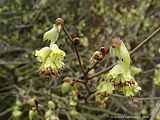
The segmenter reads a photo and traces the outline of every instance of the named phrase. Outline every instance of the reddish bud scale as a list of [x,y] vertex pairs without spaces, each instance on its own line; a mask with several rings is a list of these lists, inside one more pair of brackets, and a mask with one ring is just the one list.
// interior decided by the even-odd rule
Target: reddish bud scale
[[112,39],[112,47],[114,48],[119,46],[122,42],[122,40],[118,37],[116,37]]
[[109,51],[109,49],[104,47],[101,47],[100,50],[103,56],[105,56]]
[[80,44],[80,38],[78,37],[74,37],[73,40],[74,45],[76,45]]
[[60,25],[62,29],[64,26],[64,20],[61,18],[57,18],[56,21],[56,25],[60,26],[58,25]]

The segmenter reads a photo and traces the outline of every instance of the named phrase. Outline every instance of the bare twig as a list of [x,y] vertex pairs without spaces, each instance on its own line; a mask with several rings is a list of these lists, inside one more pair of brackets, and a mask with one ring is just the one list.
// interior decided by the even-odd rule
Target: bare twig
[[132,55],[134,53],[146,43],[150,40],[152,39],[150,38],[153,38],[159,31],[160,33],[160,25],[158,28],[145,39],[132,50],[131,49],[130,55]]
[[100,75],[108,71],[113,68],[113,66],[117,65],[115,64],[113,64],[108,67],[99,72],[96,73],[89,77],[88,79],[91,79]]
[[66,35],[71,42],[73,47],[73,45],[74,45],[74,49],[79,63],[82,73],[85,75],[84,67],[83,67],[81,58],[79,54],[79,52],[77,48],[77,46],[73,44],[73,40],[71,36],[68,32],[64,26],[63,30]]
[[86,73],[85,71],[85,76],[87,76],[89,72],[90,71],[96,67],[98,63],[99,65],[100,61],[99,61],[94,64],[94,65],[87,69]]

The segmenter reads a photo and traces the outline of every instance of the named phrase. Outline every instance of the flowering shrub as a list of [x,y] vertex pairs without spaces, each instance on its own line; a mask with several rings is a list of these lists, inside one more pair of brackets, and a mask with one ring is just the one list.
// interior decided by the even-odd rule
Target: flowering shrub
[[[103,47],[101,47],[99,51],[95,51],[91,57],[90,62],[93,66],[94,67],[88,70],[89,71],[84,70],[84,68],[77,46],[80,42],[80,38],[77,37],[73,38],[69,34],[64,27],[64,21],[60,18],[58,18],[53,26],[53,28],[44,34],[44,40],[49,40],[50,44],[49,47],[45,47],[40,49],[35,52],[35,56],[36,56],[38,61],[41,63],[40,68],[40,74],[42,74],[45,76],[50,76],[50,77],[59,75],[63,69],[64,67],[64,60],[65,52],[58,47],[56,43],[57,40],[61,29],[62,30],[63,30],[69,39],[71,43],[72,46],[74,46],[74,49],[73,49],[77,56],[77,58],[79,62],[81,70],[84,76],[84,80],[78,80],[79,78],[68,77],[64,78],[64,82],[61,86],[61,90],[63,94],[68,94],[70,97],[70,113],[73,115],[77,115],[78,113],[76,108],[78,104],[78,98],[80,91],[79,87],[78,86],[79,82],[85,85],[86,89],[90,91],[88,87],[87,82],[93,80],[89,80],[89,74],[88,72],[92,69],[101,61],[105,58],[106,54],[109,54],[109,50],[111,55],[113,55],[118,58],[117,64],[110,70],[109,71],[102,74],[99,81],[96,86],[95,96],[95,100],[97,104],[101,107],[106,107],[106,103],[108,99],[108,97],[117,92],[122,93],[126,96],[133,96],[137,94],[141,89],[136,81],[135,82],[134,76],[131,69],[132,68],[130,54],[128,50],[125,45],[121,39],[117,37],[112,39],[112,46],[110,49]],[[50,109],[46,114],[45,116],[49,116],[52,112]],[[134,70],[136,71],[138,68],[135,67]]]

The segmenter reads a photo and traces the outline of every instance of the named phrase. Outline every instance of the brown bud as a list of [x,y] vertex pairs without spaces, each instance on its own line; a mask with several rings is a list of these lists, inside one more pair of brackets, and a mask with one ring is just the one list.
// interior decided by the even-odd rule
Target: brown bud
[[94,64],[103,59],[104,57],[101,51],[95,51],[92,56],[90,60],[91,64]]
[[60,25],[62,29],[64,26],[64,20],[61,18],[57,18],[56,21],[56,25]]
[[122,40],[118,37],[116,37],[112,39],[112,47],[114,48],[119,46],[122,42]]
[[103,56],[105,56],[109,51],[109,49],[104,47],[101,47],[100,50]]
[[78,37],[74,37],[73,40],[74,45],[76,45],[80,44],[80,38]]

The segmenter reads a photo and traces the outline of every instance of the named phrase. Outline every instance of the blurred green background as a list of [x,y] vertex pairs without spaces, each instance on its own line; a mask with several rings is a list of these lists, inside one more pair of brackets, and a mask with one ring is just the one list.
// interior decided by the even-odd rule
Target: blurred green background
[[[106,108],[98,108],[95,104],[81,103],[78,109],[80,113],[80,117],[73,117],[68,114],[66,102],[67,102],[68,98],[60,95],[58,90],[64,76],[80,76],[81,74],[79,69],[78,62],[74,54],[65,42],[66,37],[62,31],[58,43],[65,51],[67,55],[65,61],[66,67],[60,79],[52,81],[47,78],[39,76],[37,62],[34,56],[34,51],[48,44],[43,41],[43,33],[50,29],[55,21],[56,18],[60,17],[64,19],[66,27],[72,36],[80,36],[81,40],[81,43],[78,49],[84,61],[85,68],[89,67],[89,60],[94,51],[98,49],[102,46],[109,47],[111,44],[111,38],[117,36],[121,37],[124,41],[130,51],[131,50],[153,32],[160,24],[160,0],[0,0],[0,120],[13,120],[11,109],[17,100],[24,101],[25,97],[38,96],[44,106],[46,105],[48,100],[52,99],[60,108],[56,111],[61,120],[70,120],[74,119],[83,120],[103,120],[110,119],[108,120],[124,119],[115,117],[121,115],[128,116],[125,120],[132,119],[144,120],[148,119],[160,98],[159,87],[155,86],[153,81],[155,68],[160,62],[160,33],[155,36],[151,41],[146,44],[138,51],[134,54],[133,61],[134,65],[141,68],[142,72],[135,78],[142,88],[141,93],[137,96],[143,98],[138,101],[138,105],[129,99],[123,97],[113,96]],[[25,105],[22,109],[23,113],[21,120],[28,120],[28,113],[29,107]],[[98,66],[100,70],[102,67],[112,63],[109,56],[105,61]],[[109,116],[114,116],[115,118],[109,118]],[[49,97],[52,93],[53,98]],[[160,120],[158,117],[155,119]]]

